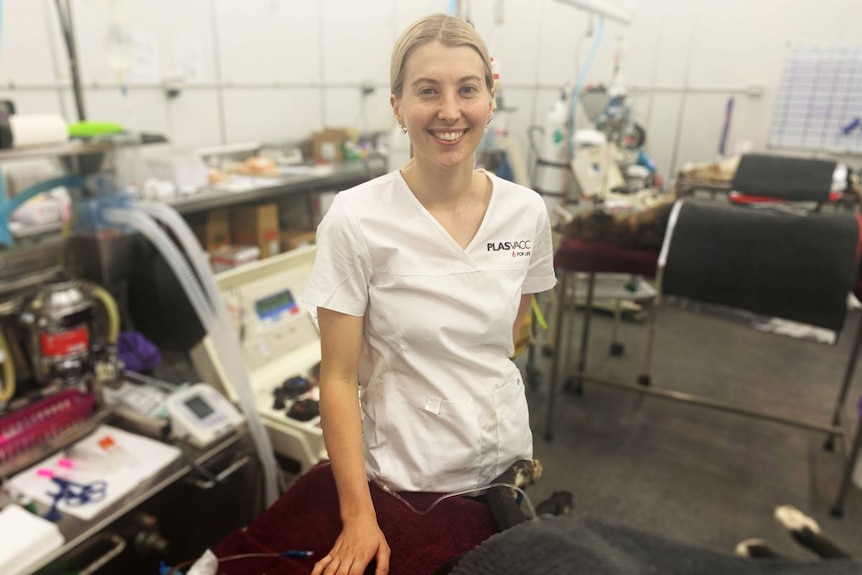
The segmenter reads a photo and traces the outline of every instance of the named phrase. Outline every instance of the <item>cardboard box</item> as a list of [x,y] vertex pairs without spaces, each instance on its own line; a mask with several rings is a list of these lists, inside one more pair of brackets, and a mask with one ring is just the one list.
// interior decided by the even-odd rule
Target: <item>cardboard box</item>
[[303,228],[294,228],[292,229],[284,230],[281,234],[281,246],[283,251],[289,251],[305,245],[315,244],[317,231]]
[[259,248],[261,258],[266,258],[281,252],[278,204],[274,203],[266,204],[242,206],[234,208],[231,218],[231,226],[233,243],[237,245],[253,245]]
[[215,251],[211,254],[211,264],[215,273],[217,273],[248,263],[259,260],[260,258],[260,251],[257,246],[227,245]]
[[316,163],[336,163],[344,161],[344,143],[347,141],[355,141],[358,137],[356,131],[352,129],[342,128],[327,128],[321,131],[314,132],[312,138],[312,143],[314,159]]
[[219,209],[208,212],[205,222],[202,227],[195,228],[195,232],[202,247],[206,251],[211,253],[231,243],[231,238],[230,215],[228,209]]

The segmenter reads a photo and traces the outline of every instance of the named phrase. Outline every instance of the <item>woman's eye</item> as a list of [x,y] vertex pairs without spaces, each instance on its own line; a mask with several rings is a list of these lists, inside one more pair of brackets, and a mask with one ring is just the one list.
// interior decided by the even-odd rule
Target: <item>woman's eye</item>
[[422,88],[419,90],[419,94],[423,96],[428,96],[433,95],[436,91],[432,88],[428,87],[426,88]]
[[478,90],[475,86],[469,85],[471,86],[464,86],[461,88],[461,92],[465,94],[473,94],[479,91]]

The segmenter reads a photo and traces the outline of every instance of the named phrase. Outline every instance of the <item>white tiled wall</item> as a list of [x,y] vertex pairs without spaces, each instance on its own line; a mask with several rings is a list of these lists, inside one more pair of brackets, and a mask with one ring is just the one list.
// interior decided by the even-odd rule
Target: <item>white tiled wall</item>
[[[324,126],[355,125],[385,131],[392,125],[388,86],[390,49],[398,33],[418,16],[448,9],[449,0],[73,0],[72,8],[88,118],[115,121],[133,128],[165,133],[178,151],[220,143],[303,139]],[[607,21],[586,79],[588,83],[609,82],[616,51],[623,45],[624,80],[632,90],[630,101],[648,133],[648,149],[664,173],[671,174],[685,162],[709,159],[716,154],[728,97],[736,98],[729,146],[749,141],[756,149],[765,146],[786,46],[791,40],[858,41],[858,20],[847,16],[858,11],[858,0],[795,0],[791,9],[785,0],[606,0],[631,9],[635,17],[630,27]],[[505,105],[517,109],[505,117],[505,126],[527,152],[527,127],[540,122],[564,85],[573,85],[596,37],[587,37],[589,19],[584,12],[556,0],[471,0],[469,15],[501,66]],[[76,120],[54,0],[3,0],[0,51],[0,97],[14,99],[21,112],[58,112]],[[133,41],[134,72],[126,96],[121,93],[106,57],[106,38],[113,23],[118,23]],[[178,98],[168,98],[164,88],[169,84],[182,88]],[[751,85],[763,86],[762,96],[749,96],[744,91]],[[361,85],[373,87],[375,92],[362,98]]]

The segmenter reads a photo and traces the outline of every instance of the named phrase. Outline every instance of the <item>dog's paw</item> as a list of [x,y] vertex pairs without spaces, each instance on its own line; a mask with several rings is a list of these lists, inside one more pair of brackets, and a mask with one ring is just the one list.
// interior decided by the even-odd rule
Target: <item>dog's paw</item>
[[793,531],[799,531],[805,528],[809,529],[815,533],[820,533],[820,526],[814,519],[806,515],[798,509],[790,505],[782,505],[775,509],[774,517],[777,522],[786,529]]
[[563,515],[568,516],[572,514],[573,508],[573,494],[567,491],[559,491],[553,493],[549,498],[541,502],[536,508],[537,515],[551,515],[558,516]]
[[781,556],[762,539],[751,538],[741,541],[734,550],[734,554],[741,557],[754,559],[773,558],[780,558]]

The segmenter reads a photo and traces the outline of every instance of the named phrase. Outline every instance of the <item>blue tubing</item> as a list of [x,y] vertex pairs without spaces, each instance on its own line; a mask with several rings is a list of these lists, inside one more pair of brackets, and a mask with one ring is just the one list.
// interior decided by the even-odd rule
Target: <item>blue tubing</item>
[[39,194],[63,186],[71,188],[83,188],[85,181],[81,176],[73,175],[62,176],[41,182],[29,188],[9,199],[5,198],[5,189],[2,174],[0,174],[0,244],[11,246],[13,242],[9,228],[9,218],[12,213],[25,202]]

